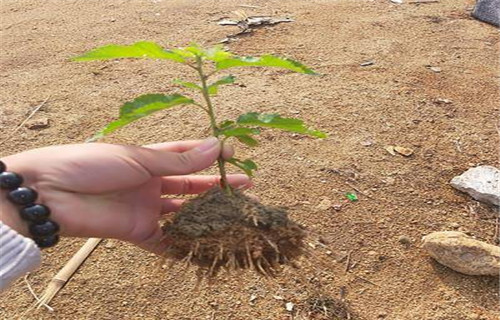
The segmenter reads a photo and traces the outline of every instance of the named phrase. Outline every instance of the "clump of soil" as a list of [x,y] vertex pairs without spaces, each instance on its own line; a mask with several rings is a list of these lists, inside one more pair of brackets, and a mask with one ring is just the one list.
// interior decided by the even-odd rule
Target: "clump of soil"
[[202,273],[209,277],[216,275],[222,269],[231,270],[252,269],[264,275],[274,275],[282,265],[290,263],[305,252],[304,241],[306,234],[304,227],[292,221],[288,217],[287,212],[282,209],[263,205],[257,201],[244,195],[241,191],[235,190],[233,196],[229,196],[219,188],[213,188],[207,192],[185,203],[181,209],[168,221],[163,226],[165,237],[170,244],[165,254],[167,258],[199,266]]

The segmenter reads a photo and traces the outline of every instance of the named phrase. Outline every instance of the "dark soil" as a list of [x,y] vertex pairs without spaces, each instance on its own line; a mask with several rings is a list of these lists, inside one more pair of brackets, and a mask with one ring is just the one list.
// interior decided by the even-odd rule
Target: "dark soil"
[[229,270],[252,269],[264,275],[274,275],[283,264],[289,263],[304,252],[304,240],[307,231],[300,225],[288,219],[287,212],[280,208],[266,206],[236,190],[233,191],[233,196],[229,196],[220,188],[215,188],[187,202],[179,212],[175,214],[171,220],[164,225],[165,238],[170,244],[165,257],[194,264],[200,267],[198,274],[202,275],[213,276],[222,268]]

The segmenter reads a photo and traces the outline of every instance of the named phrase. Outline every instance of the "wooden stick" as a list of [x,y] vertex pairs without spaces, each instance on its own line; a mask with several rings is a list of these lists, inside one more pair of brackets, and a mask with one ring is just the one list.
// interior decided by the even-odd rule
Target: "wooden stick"
[[37,309],[44,305],[47,305],[55,296],[65,285],[71,278],[78,269],[90,255],[97,247],[103,239],[97,238],[89,238],[86,242],[73,256],[66,264],[52,279],[49,283],[45,291],[37,303]]
[[2,144],[8,141],[27,121],[33,117],[36,112],[37,112],[44,106],[51,96],[49,95],[43,102],[36,107],[35,108],[28,116],[28,117],[23,120],[7,137],[0,142],[0,144]]

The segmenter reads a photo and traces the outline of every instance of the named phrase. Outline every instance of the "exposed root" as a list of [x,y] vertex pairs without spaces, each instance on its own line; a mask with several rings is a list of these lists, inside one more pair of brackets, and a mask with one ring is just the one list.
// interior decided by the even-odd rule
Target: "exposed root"
[[246,269],[253,270],[267,277],[273,276],[279,271],[280,265],[286,264],[300,256],[306,251],[303,241],[306,235],[305,229],[298,224],[288,219],[286,212],[281,209],[266,207],[256,201],[245,196],[236,189],[233,197],[228,197],[218,187],[186,203],[181,210],[171,220],[166,222],[163,229],[171,244],[165,253],[165,257],[172,260],[197,266],[205,270],[204,274],[209,278],[216,276],[220,269],[231,271]]

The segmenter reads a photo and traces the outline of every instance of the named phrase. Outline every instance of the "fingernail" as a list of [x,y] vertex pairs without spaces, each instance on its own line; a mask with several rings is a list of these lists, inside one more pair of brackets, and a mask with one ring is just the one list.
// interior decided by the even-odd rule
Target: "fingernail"
[[213,148],[219,144],[219,140],[215,137],[212,137],[205,139],[200,145],[196,147],[197,151],[202,152],[202,153],[207,151]]

